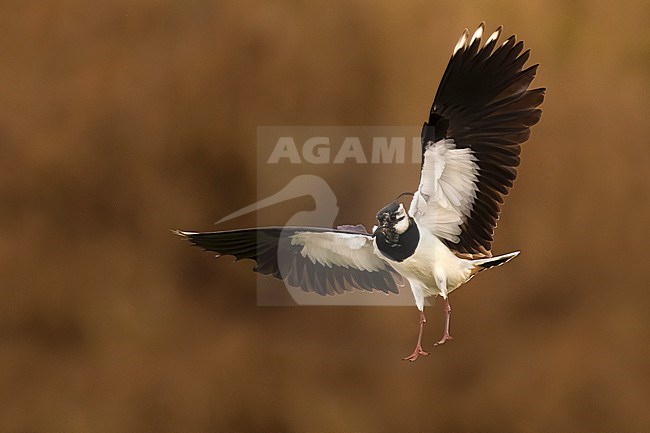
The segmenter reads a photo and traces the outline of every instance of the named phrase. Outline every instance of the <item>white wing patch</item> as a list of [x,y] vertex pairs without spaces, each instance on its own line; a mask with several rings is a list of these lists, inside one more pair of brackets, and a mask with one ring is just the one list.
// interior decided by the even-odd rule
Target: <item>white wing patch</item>
[[435,235],[453,242],[458,242],[461,231],[460,227],[470,214],[476,196],[478,167],[470,149],[457,149],[452,139],[444,139],[428,146],[424,154],[424,160],[419,188],[415,194],[408,213],[422,226],[426,227]]
[[301,255],[311,260],[314,264],[318,263],[327,267],[340,266],[347,268],[353,268],[364,271],[377,271],[386,269],[386,263],[374,253],[372,238],[366,235],[332,232],[298,232],[291,237],[291,245],[302,245]]

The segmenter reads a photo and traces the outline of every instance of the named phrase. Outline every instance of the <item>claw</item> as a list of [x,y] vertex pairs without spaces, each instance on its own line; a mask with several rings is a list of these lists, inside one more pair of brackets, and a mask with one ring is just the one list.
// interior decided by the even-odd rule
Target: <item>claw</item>
[[434,342],[434,347],[440,345],[444,344],[447,340],[451,340],[454,338],[447,333],[445,333],[442,338],[442,339],[435,343]]
[[402,359],[404,361],[408,361],[412,362],[416,360],[419,356],[420,355],[426,356],[430,354],[429,353],[423,350],[421,346],[417,345],[413,353],[410,355]]

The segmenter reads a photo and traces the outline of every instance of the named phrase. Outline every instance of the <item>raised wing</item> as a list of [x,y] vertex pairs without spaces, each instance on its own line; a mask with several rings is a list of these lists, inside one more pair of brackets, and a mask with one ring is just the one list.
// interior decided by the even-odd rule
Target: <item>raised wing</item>
[[220,255],[232,255],[238,259],[251,259],[257,262],[254,270],[259,273],[276,277],[295,287],[299,287],[306,291],[312,291],[321,295],[342,293],[356,289],[370,291],[378,290],[385,293],[398,293],[398,283],[399,277],[389,265],[375,254],[371,235],[358,230],[344,230],[302,227],[268,227],[262,228],[200,233],[188,232],[175,232],[208,251],[216,252]]
[[520,145],[530,137],[530,127],[540,120],[541,110],[537,108],[543,101],[545,89],[528,90],[539,65],[523,68],[529,56],[529,50],[523,52],[523,42],[512,36],[495,49],[501,32],[499,27],[481,47],[484,26],[482,22],[471,39],[466,29],[458,42],[437,91],[428,120],[422,129],[423,161],[420,185],[411,204],[410,213],[417,221],[443,240],[449,248],[460,253],[490,256],[491,244],[502,204],[516,177],[516,168],[520,162]]

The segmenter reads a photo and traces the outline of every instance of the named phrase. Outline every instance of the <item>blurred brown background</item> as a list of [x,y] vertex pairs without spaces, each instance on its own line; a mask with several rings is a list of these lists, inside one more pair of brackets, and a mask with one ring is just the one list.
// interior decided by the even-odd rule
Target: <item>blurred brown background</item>
[[[650,431],[650,337],[649,170],[650,5],[647,1],[627,2],[349,2],[54,1],[48,2],[3,2],[0,6],[0,263],[0,431],[8,431]],[[548,87],[543,117],[524,149],[520,177],[506,204],[494,246],[496,253],[520,249],[524,253],[508,266],[482,275],[452,295],[454,341],[411,365],[399,360],[412,349],[417,325],[416,308],[346,307],[257,307],[253,265],[215,259],[170,235],[169,228],[212,230],[212,222],[254,201],[256,126],[263,125],[411,125],[423,122],[450,53],[462,29],[484,21],[523,38],[541,67],[535,84]],[[380,165],[373,179],[357,179],[353,173],[327,181],[350,188],[339,198],[340,222],[372,224],[375,211],[401,191],[415,187],[418,174],[407,164],[394,191],[384,182]],[[426,347],[438,338],[444,322],[439,304],[429,310]],[[255,215],[233,222],[231,227],[255,224]],[[296,201],[296,210],[310,202]]]

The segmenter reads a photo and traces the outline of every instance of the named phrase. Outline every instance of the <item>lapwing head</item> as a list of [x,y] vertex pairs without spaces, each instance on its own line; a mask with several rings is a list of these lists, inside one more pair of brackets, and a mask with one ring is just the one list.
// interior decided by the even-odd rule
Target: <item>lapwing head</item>
[[375,232],[381,231],[387,234],[390,233],[402,234],[409,228],[410,222],[410,218],[405,209],[403,204],[398,202],[393,202],[384,207],[377,213],[376,217],[379,224]]

